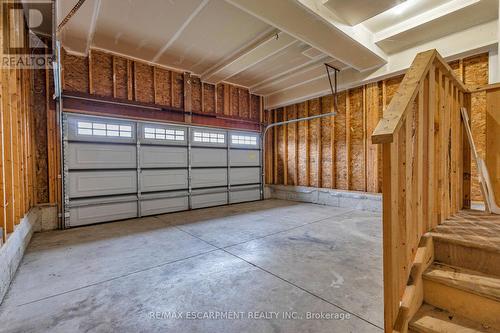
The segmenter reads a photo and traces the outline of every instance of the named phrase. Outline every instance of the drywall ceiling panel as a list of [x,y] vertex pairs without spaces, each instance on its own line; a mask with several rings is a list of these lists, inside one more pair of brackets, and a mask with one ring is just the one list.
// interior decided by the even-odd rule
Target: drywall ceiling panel
[[367,28],[373,32],[377,32],[385,29],[402,22],[412,17],[416,16],[453,0],[408,0],[403,3],[377,15],[361,23]]
[[483,0],[475,4],[441,17],[437,19],[423,24],[383,40],[377,43],[384,51],[390,54],[395,53],[413,46],[451,34],[457,31],[461,31],[479,24],[485,23],[494,20],[498,17],[498,0]]
[[226,81],[245,86],[252,86],[268,78],[311,61],[311,59],[302,53],[311,47],[299,41],[291,45],[277,53],[267,58],[253,66],[235,75]]
[[371,0],[325,0],[324,5],[336,14],[340,18],[350,25],[355,25],[389,9],[403,2],[405,0],[379,0],[375,1]]
[[189,69],[195,73],[202,73],[220,62],[225,58],[244,47],[269,30],[270,26],[229,4],[224,1],[211,0],[206,5],[192,20],[179,36],[159,58],[159,63],[171,66]]
[[[61,31],[61,39],[66,49],[73,52],[80,53],[86,53],[89,41],[89,33],[91,28],[92,20],[96,6],[98,0],[87,0],[65,25]],[[69,0],[65,1],[57,1],[58,20],[58,24],[64,19],[77,2],[77,0]]]
[[171,39],[175,37],[178,30],[182,27],[184,23],[203,1],[199,0],[172,0],[168,1],[162,0],[134,1],[112,0],[101,0],[101,6],[96,26],[93,46],[147,60],[152,60],[160,49]]
[[[264,84],[252,90],[253,93],[260,94],[265,96],[281,91],[285,90],[290,88],[318,78],[322,76],[326,76],[326,69],[324,63],[320,62],[312,65],[300,70],[290,74],[277,79],[273,81],[268,84]],[[340,69],[344,69],[347,67],[339,61],[332,60],[330,57],[326,62],[335,67]],[[333,78],[333,71],[332,73],[331,72]]]

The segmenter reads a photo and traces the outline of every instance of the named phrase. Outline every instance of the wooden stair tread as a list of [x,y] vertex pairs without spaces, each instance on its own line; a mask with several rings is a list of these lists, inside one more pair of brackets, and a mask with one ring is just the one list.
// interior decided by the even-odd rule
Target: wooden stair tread
[[430,233],[435,240],[448,242],[468,247],[472,247],[492,252],[500,253],[500,215],[495,215],[473,210],[462,210],[452,216],[435,227]]
[[486,238],[481,236],[475,235],[470,235],[466,236],[458,234],[447,233],[443,233],[435,231],[431,231],[429,234],[437,241],[447,242],[467,247],[475,248],[489,252],[492,252],[500,254],[500,238]]
[[473,293],[477,295],[489,298],[494,300],[500,303],[500,277],[497,277],[466,269],[450,266],[435,262],[424,272],[423,277],[425,279],[431,280],[456,288]]
[[456,315],[454,315],[448,312],[424,303],[409,323],[409,328],[411,331],[423,333],[499,333],[499,331],[495,329]]

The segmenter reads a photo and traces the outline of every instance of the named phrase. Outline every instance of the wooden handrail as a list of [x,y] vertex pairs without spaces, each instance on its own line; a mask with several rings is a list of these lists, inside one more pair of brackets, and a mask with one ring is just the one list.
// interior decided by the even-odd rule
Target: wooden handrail
[[470,150],[461,121],[460,108],[464,107],[470,111],[470,92],[436,50],[430,50],[417,55],[373,133],[371,142],[382,145],[383,171],[383,244],[384,266],[384,324],[386,332],[406,332],[411,318],[422,304],[423,294],[421,274],[432,260],[432,241],[426,233],[462,208],[467,207],[470,203]]
[[405,76],[389,105],[384,113],[382,118],[375,129],[372,135],[372,143],[375,144],[389,143],[393,142],[394,135],[399,129],[406,116],[408,109],[418,93],[420,83],[428,73],[433,64],[440,67],[443,71],[459,88],[462,92],[467,92],[468,90],[461,80],[460,81],[451,68],[436,50],[432,49],[418,54],[415,58]]

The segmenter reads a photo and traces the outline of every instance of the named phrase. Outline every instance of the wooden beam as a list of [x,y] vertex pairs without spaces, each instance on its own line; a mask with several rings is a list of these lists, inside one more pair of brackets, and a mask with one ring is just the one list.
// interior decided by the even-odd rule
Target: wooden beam
[[5,104],[3,121],[4,139],[4,152],[5,196],[5,202],[4,206],[6,207],[6,228],[5,233],[8,234],[14,231],[14,223],[15,213],[14,209],[13,174],[13,158],[12,135],[12,126],[11,122],[13,110],[12,101],[12,96],[15,85],[13,79],[13,74],[11,69],[6,69],[3,71],[7,74],[3,77],[3,81],[7,83],[7,94],[6,98],[7,103]]
[[366,92],[366,85],[363,85],[362,107],[363,127],[363,166],[364,188],[364,192],[367,192],[368,181],[367,180],[367,139],[368,141],[367,132],[367,113]]
[[94,89],[93,76],[93,65],[92,50],[89,50],[88,61],[88,72],[89,88],[89,92],[90,94],[94,94],[95,93]]
[[[310,121],[306,121],[305,125],[306,149],[306,186],[310,186],[310,134]],[[309,101],[305,101],[305,117],[309,117],[309,109],[310,105]]]
[[174,72],[172,71],[170,71],[170,106],[173,107],[175,106],[174,99]]
[[425,100],[424,119],[427,129],[424,139],[424,148],[427,152],[427,158],[423,164],[429,167],[426,167],[424,178],[427,177],[427,183],[424,183],[424,221],[427,225],[427,230],[431,230],[435,226],[437,213],[436,210],[436,194],[437,190],[436,183],[435,149],[435,115],[437,110],[436,85],[436,69],[433,65],[430,70],[425,88],[426,90],[425,94],[426,98]]
[[[470,209],[471,205],[471,150],[463,123],[462,124],[462,150],[463,150],[462,154],[463,158],[462,161],[463,165],[462,174],[463,189],[462,202],[462,209]],[[471,94],[466,94],[464,97],[464,105],[471,120]]]
[[[336,155],[335,134],[336,129],[335,124],[335,117],[331,117],[330,122],[331,128],[330,139],[331,161],[331,188],[334,188],[333,189],[337,188],[336,183]],[[338,112],[340,111],[335,109],[334,97],[332,94],[331,103],[331,109],[327,112],[336,111],[334,112]]]
[[157,75],[156,66],[153,66],[153,101],[156,105],[158,103],[157,90],[158,90],[157,83]]
[[133,78],[132,65],[132,61],[128,59],[127,60],[127,97],[130,101],[134,100],[133,93]]
[[[284,178],[283,185],[288,185],[288,126],[290,125],[284,125],[283,128],[283,142],[284,148],[283,146],[284,152],[283,166]],[[287,116],[287,107],[283,107],[283,121],[287,121],[288,117]]]
[[133,72],[132,70],[133,76],[133,99],[134,101],[138,101],[137,96],[138,91],[137,72],[137,62],[135,61],[132,62],[132,66]]
[[[316,142],[317,148],[317,185],[318,189],[323,187],[322,174],[322,145],[321,140],[322,142],[321,123],[321,118],[315,120],[318,124],[319,125],[317,129],[317,144]],[[318,97],[318,114],[322,114],[322,99]]]
[[[273,182],[274,184],[278,184],[278,134],[277,127],[273,127],[273,153],[274,157],[273,162],[273,175],[274,177]],[[273,123],[277,123],[277,114],[276,110],[272,110]]]
[[222,110],[224,115],[231,115],[231,99],[230,86],[224,83],[223,85],[222,83],[223,91],[223,110]]
[[350,166],[351,160],[351,130],[350,117],[351,119],[350,112],[350,90],[347,90],[346,93],[346,141],[345,139],[346,145],[346,184],[347,190],[351,190],[351,164]]
[[185,122],[187,123],[191,123],[192,119],[191,120],[192,106],[192,90],[191,77],[190,73],[184,71],[183,76],[183,92],[184,102],[185,118]]
[[112,72],[113,90],[113,98],[116,98],[117,96],[117,91],[116,74],[116,56],[113,55],[112,58]]
[[[294,179],[294,185],[297,186],[299,185],[299,124],[297,121],[295,124],[294,122],[295,130],[295,158],[294,165],[295,163],[294,172],[295,170]],[[294,109],[294,113],[298,119],[300,117],[298,113],[297,103],[293,105]]]

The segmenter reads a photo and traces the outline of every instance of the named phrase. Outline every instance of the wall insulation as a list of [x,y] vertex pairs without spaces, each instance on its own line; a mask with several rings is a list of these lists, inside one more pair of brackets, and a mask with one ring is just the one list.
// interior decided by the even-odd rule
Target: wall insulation
[[[369,192],[381,192],[381,181],[382,169],[380,145],[372,145],[370,137],[382,114],[399,87],[404,75],[401,75],[384,80],[339,92],[337,116],[282,126],[270,131],[269,136],[274,140],[267,140],[266,145],[268,151],[266,165],[269,173],[266,178],[268,183],[283,185],[297,185]],[[266,122],[281,121],[284,115],[289,119],[330,112],[334,108],[331,95],[313,99],[289,106],[265,111]],[[472,86],[488,84],[488,53],[478,55],[454,61],[449,64],[466,84]],[[484,159],[486,134],[486,91],[472,93],[472,126],[474,138],[479,152]],[[472,163],[472,200],[482,200],[479,188],[475,163]]]

